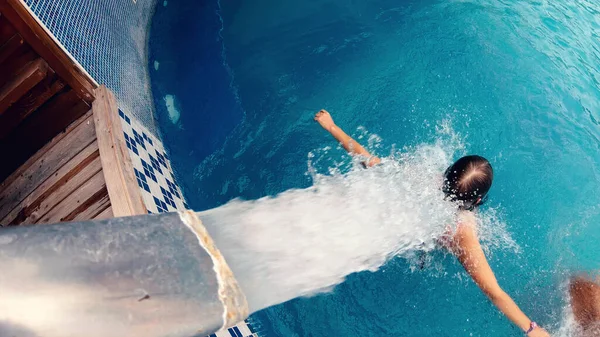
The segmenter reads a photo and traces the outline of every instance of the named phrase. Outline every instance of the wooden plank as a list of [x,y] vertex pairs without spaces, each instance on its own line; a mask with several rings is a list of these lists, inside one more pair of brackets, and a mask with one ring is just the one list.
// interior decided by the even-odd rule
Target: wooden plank
[[82,123],[89,121],[89,119],[91,112],[83,116],[68,126],[63,132],[58,134],[49,142],[32,156],[11,175],[3,181],[0,185],[0,196],[6,187],[11,185],[15,180],[23,176],[27,170],[29,170],[31,166],[38,162],[41,158],[45,156],[48,151],[54,147],[56,143],[60,142],[63,138],[67,136],[74,130]]
[[88,103],[91,103],[94,99],[93,93],[96,86],[94,82],[79,65],[79,64],[68,55],[56,41],[56,40],[42,24],[38,20],[22,0],[0,0],[0,11],[23,37],[28,44],[47,62],[68,85],[72,87],[79,96]]
[[84,101],[80,100],[72,90],[58,94],[33,113],[25,120],[5,138],[0,142],[0,151],[7,159],[0,167],[0,181],[7,177],[21,165],[27,161],[29,157],[33,155],[54,137],[67,128],[70,124],[89,111],[89,106]]
[[[101,165],[99,157],[96,157],[95,159],[82,169],[69,180],[61,184],[57,185],[55,189],[48,194],[41,197],[36,205],[31,205],[36,208],[29,208],[22,213],[23,217],[18,217],[9,223],[9,225],[29,224],[38,223],[41,219],[45,217],[58,205],[73,194],[86,183],[101,171]],[[62,214],[67,215],[68,213]]]
[[83,203],[76,209],[70,214],[64,218],[64,221],[81,221],[94,219],[97,215],[101,213],[110,206],[110,201],[107,190],[108,189],[104,188],[88,199],[87,201]]
[[51,147],[41,156],[35,156],[29,159],[35,161],[26,165],[27,169],[22,172],[15,172],[18,176],[7,180],[8,184],[2,183],[0,186],[0,218],[4,218],[9,212],[38,186],[72,158],[91,143],[95,140],[95,130],[92,118],[89,116],[83,122],[69,132],[66,136],[62,137],[56,142],[53,141]]
[[65,84],[59,79],[50,68],[49,71],[45,79],[31,90],[23,97],[9,108],[4,114],[0,116],[0,140],[8,136],[13,129],[52,97],[64,88]]
[[46,214],[35,223],[41,224],[44,223],[55,223],[67,221],[68,217],[72,216],[73,211],[79,208],[82,204],[88,206],[87,201],[93,198],[97,198],[99,193],[102,193],[106,188],[104,177],[102,172],[100,171],[93,176],[54,207]]
[[[29,218],[34,218],[38,219],[42,216],[51,208],[48,202],[42,204],[48,199],[53,199],[55,203],[61,201],[66,195],[70,187],[66,186],[69,182],[76,185],[81,183],[96,173],[96,169],[101,169],[97,142],[94,141],[65,164],[59,168],[56,172],[43,182],[31,193],[8,213],[0,222],[0,226],[9,224],[16,225],[23,223]],[[88,168],[88,173],[82,172],[85,168]]]
[[48,70],[48,64],[42,59],[37,59],[27,65],[14,77],[9,80],[4,86],[0,88],[0,116],[13,104],[21,98],[30,90],[39,83],[46,77]]
[[93,218],[93,219],[98,220],[100,220],[112,218],[114,217],[114,215],[112,211],[112,207],[110,205],[109,207]]
[[0,50],[0,63],[4,62],[6,60],[18,50],[24,43],[24,41],[22,37],[17,33],[18,34],[13,35],[8,41],[1,45]]
[[133,165],[125,141],[114,95],[104,86],[100,86],[95,93],[96,99],[93,105],[93,111],[100,153],[104,174],[113,212],[116,217],[143,214],[147,213],[133,170]]
[[[57,187],[52,193],[42,196],[37,207],[27,210],[28,216],[24,218],[17,218],[16,221],[11,221],[10,225],[27,224],[39,223],[41,219],[47,217],[50,212],[62,202],[73,194],[77,193],[78,190],[97,175],[102,170],[100,158],[96,157],[87,165],[78,172],[70,179],[59,185]],[[61,214],[64,216],[68,215],[74,209],[71,209],[66,213]]]

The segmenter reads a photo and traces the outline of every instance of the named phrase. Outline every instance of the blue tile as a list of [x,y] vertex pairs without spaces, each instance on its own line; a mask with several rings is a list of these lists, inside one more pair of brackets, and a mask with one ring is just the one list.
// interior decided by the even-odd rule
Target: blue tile
[[126,143],[127,148],[131,150],[137,155],[139,155],[139,154],[136,143],[135,142],[126,132],[124,132],[124,136]]
[[158,160],[161,165],[162,165],[166,168],[168,168],[166,163],[166,159],[164,155],[162,154],[157,150],[155,150],[155,153]]
[[166,181],[170,192],[175,196],[180,199],[181,199],[181,197],[175,184],[170,181],[166,178],[165,179]]
[[154,171],[153,167],[149,164],[143,159],[141,159],[141,162],[144,169],[149,171],[153,173],[154,173]]
[[135,168],[134,169],[134,173],[136,177],[137,178],[141,180],[145,183],[147,183],[147,181],[146,176]]
[[138,185],[146,191],[146,192],[151,193],[149,186],[146,182],[144,182],[139,179],[137,179],[138,183]]
[[154,201],[159,213],[168,212],[168,208],[164,201],[161,200],[156,197],[153,197]]
[[151,178],[154,182],[158,182],[155,174],[154,170],[151,165],[148,164],[145,160],[140,158],[144,172],[145,175]]
[[232,328],[237,335],[236,337],[244,337],[237,326],[235,326]]
[[147,133],[142,132],[142,136],[144,140],[148,142],[150,145],[154,145],[151,138],[146,134]]
[[173,200],[172,194],[161,186],[160,189],[163,195],[165,202],[169,205],[175,208],[177,208],[176,205]]
[[251,332],[251,333],[255,333],[257,332],[256,330],[250,321],[251,320],[246,320],[245,322]]
[[139,187],[143,189],[144,187],[144,185],[142,181],[138,178],[137,181]]
[[133,137],[136,143],[140,145],[142,148],[146,150],[145,142],[143,137],[134,129],[132,129],[133,135]]
[[120,117],[124,119],[125,116],[121,109],[118,109],[118,113]]
[[139,186],[145,190],[150,193],[150,189],[146,179],[146,176],[134,168],[134,172]]
[[130,125],[131,125],[131,121],[129,117],[126,115],[124,115],[124,119],[126,122],[127,123]]
[[163,174],[163,172],[161,168],[160,164],[157,159],[150,154],[148,154],[149,156],[150,162],[153,168],[161,174]]

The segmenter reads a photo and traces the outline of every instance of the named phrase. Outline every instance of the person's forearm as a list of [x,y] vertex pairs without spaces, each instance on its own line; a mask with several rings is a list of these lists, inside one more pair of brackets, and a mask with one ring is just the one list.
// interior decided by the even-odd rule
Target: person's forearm
[[341,143],[345,150],[352,154],[361,155],[368,157],[372,155],[357,142],[343,131],[343,130],[336,125],[334,125],[328,129],[331,134],[337,141]]
[[372,156],[369,152],[334,123],[329,112],[323,109],[318,112],[315,116],[315,120],[339,142],[341,143],[345,150],[351,154],[363,156],[367,158],[366,160],[362,162],[365,167],[370,167],[378,164],[382,161],[378,157]]
[[497,295],[489,296],[491,300],[498,309],[504,313],[506,317],[510,319],[513,323],[523,330],[526,331],[530,328],[531,321],[521,310],[508,294],[501,290]]

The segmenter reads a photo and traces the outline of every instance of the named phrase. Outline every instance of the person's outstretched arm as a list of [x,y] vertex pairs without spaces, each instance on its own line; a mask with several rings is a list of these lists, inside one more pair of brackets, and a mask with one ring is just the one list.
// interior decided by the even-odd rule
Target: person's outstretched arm
[[363,156],[367,158],[364,163],[367,168],[378,164],[381,162],[380,158],[373,156],[363,147],[335,124],[330,114],[325,110],[321,110],[315,115],[315,120],[337,140],[344,148],[347,151],[351,154]]
[[[494,274],[486,258],[476,233],[474,220],[474,215],[470,214],[465,217],[472,217],[472,219],[467,218],[465,222],[460,224],[453,238],[453,252],[468,273],[483,292],[503,314],[510,319],[513,323],[526,332],[530,329],[532,322],[521,310],[508,294],[500,287]],[[536,327],[527,335],[531,337],[549,337],[549,335],[542,327]]]

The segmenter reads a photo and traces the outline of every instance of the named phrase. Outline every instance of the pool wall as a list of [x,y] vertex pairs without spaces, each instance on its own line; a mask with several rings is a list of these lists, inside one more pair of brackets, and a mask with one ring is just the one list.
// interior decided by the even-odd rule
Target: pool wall
[[[104,84],[114,92],[118,101],[120,118],[126,143],[133,165],[136,178],[148,213],[157,213],[179,211],[190,209],[175,178],[169,157],[166,151],[156,122],[148,72],[148,57],[147,53],[148,31],[157,0],[139,0],[125,1],[107,0],[99,1],[65,0],[60,2],[52,0],[24,0],[37,17],[56,38],[68,53],[100,84]],[[212,337],[240,337],[257,336],[249,324],[243,323],[210,336]]]
[[74,0],[21,0],[26,3],[65,48],[99,84],[104,84],[115,93],[121,109],[136,117],[153,135],[158,136],[158,131],[155,121],[146,63],[147,57],[147,31],[157,0],[129,0],[125,1],[109,0],[94,1]]

